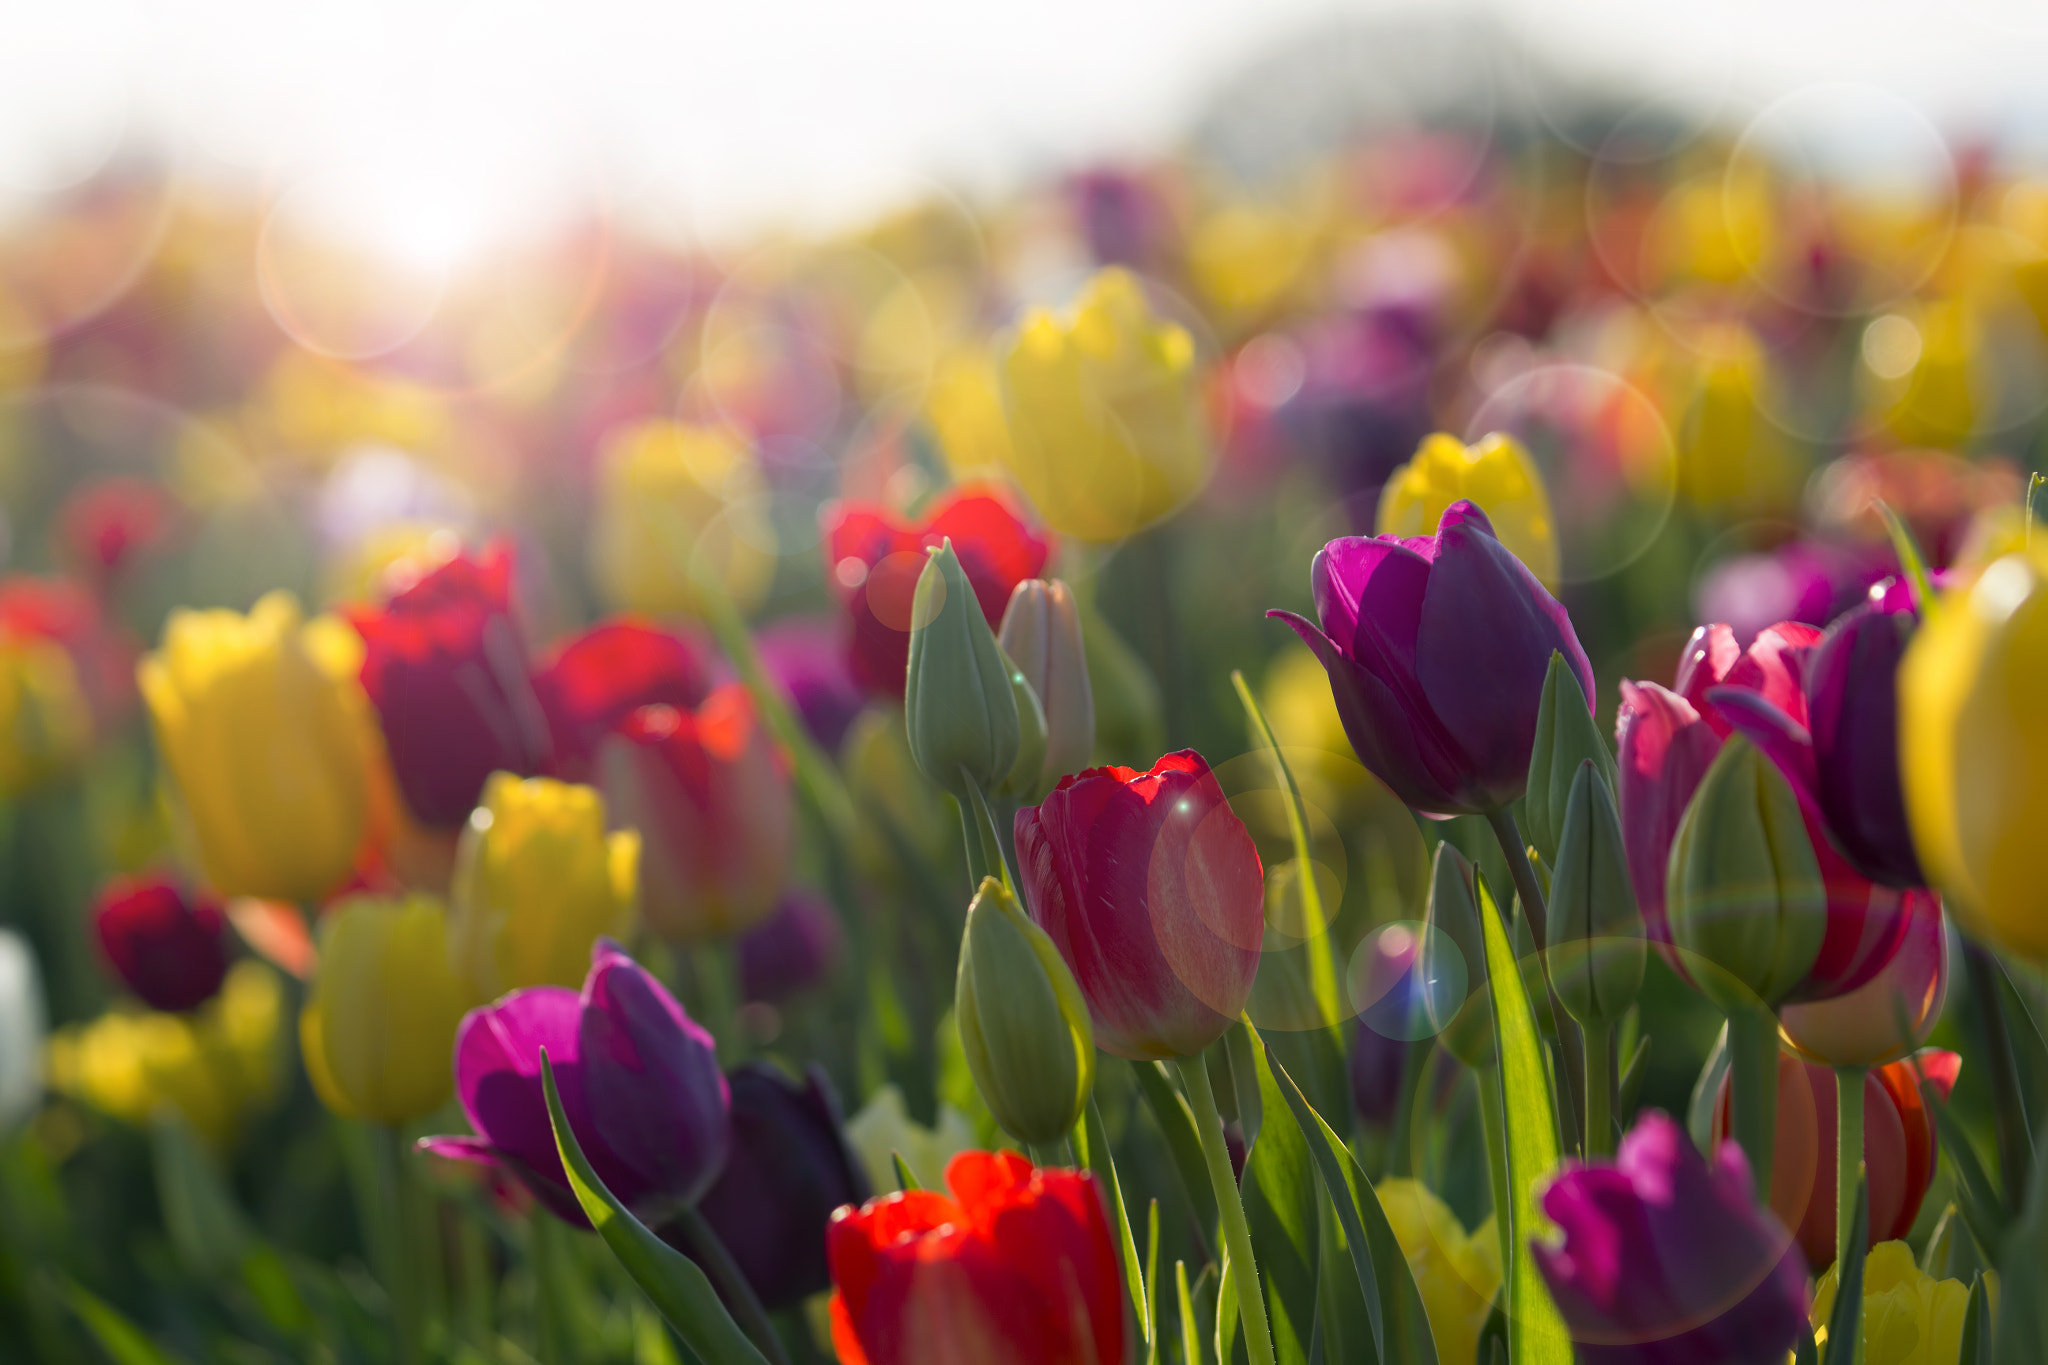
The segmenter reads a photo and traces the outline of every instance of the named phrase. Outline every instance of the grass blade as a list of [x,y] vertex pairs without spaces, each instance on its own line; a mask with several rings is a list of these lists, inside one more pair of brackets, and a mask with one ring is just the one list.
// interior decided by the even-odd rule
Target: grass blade
[[1084,1112],[1085,1164],[1101,1183],[1112,1212],[1127,1284],[1141,1332],[1149,1344],[1151,1335],[1147,1305],[1147,1284],[1142,1274],[1134,1237],[1107,1135],[1095,1097],[1091,1092]]

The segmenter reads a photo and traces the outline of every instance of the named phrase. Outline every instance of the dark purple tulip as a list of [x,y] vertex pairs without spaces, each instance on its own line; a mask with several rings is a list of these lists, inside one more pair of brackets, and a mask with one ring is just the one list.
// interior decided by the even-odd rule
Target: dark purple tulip
[[94,929],[106,959],[129,989],[154,1010],[177,1012],[193,1010],[217,994],[228,968],[229,952],[226,920],[219,903],[191,896],[177,883],[165,878],[115,878],[103,889],[94,912]]
[[826,753],[836,755],[846,732],[867,701],[847,664],[843,627],[831,617],[797,617],[777,621],[758,632],[755,642],[763,667],[794,706],[806,730]]
[[1710,1167],[1680,1126],[1659,1111],[1644,1112],[1612,1163],[1567,1164],[1542,1197],[1544,1211],[1561,1233],[1561,1243],[1534,1245],[1539,1266],[1586,1365],[1781,1365],[1807,1321],[1806,1262],[1792,1236],[1768,1211],[1756,1207],[1749,1167],[1738,1145],[1723,1141]]
[[1914,630],[1914,616],[1902,593],[1873,589],[1871,600],[1832,625],[1807,668],[1805,690],[1816,771],[1816,797],[1836,844],[1858,870],[1874,881],[1896,888],[1925,885],[1908,827],[1899,772],[1896,672]]
[[1371,937],[1369,950],[1355,959],[1350,987],[1353,1000],[1363,1002],[1353,1027],[1349,1059],[1349,1073],[1354,1109],[1366,1123],[1383,1126],[1392,1122],[1398,1107],[1402,1077],[1414,1040],[1427,1031],[1422,988],[1419,973],[1420,940],[1404,926],[1394,926]]
[[730,1072],[732,1151],[722,1173],[697,1206],[768,1311],[789,1307],[831,1286],[826,1250],[826,1227],[835,1208],[864,1203],[870,1192],[865,1175],[846,1147],[838,1104],[828,1080],[814,1064],[803,1082],[793,1081],[771,1066],[750,1062]]
[[1552,651],[1562,652],[1588,698],[1595,695],[1593,673],[1564,609],[1498,540],[1481,509],[1462,499],[1444,511],[1435,537],[1349,537],[1330,541],[1312,562],[1311,581],[1321,628],[1288,611],[1268,612],[1290,623],[1328,672],[1347,735],[1364,765],[1411,807],[1434,814],[1478,814],[1507,805],[1524,794],[1544,679]]
[[609,1189],[644,1219],[658,1221],[676,1207],[696,1201],[722,1167],[727,1155],[729,1094],[709,1034],[690,1019],[663,987],[607,939],[594,946],[592,968],[581,993],[553,986],[524,989],[466,1015],[457,1034],[454,1062],[458,1096],[475,1135],[423,1138],[420,1148],[445,1157],[488,1165],[517,1177],[550,1211],[575,1226],[587,1226],[560,1162],[546,1108],[539,1060],[544,1047],[552,1064],[566,1117],[593,1168]]
[[833,970],[844,950],[845,936],[837,911],[829,901],[814,892],[800,888],[789,891],[770,918],[741,937],[737,946],[738,970],[743,1000],[776,1003],[816,985]]

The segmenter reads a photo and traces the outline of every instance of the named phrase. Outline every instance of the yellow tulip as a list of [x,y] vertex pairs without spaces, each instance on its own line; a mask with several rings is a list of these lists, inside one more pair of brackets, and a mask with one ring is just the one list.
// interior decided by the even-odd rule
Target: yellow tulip
[[1427,436],[1411,460],[1393,472],[1382,491],[1376,518],[1376,533],[1410,537],[1433,536],[1444,510],[1461,499],[1470,500],[1485,512],[1503,546],[1523,562],[1550,591],[1557,592],[1561,578],[1556,526],[1545,482],[1527,450],[1511,436],[1495,432],[1469,447],[1445,432]]
[[[1958,1279],[1936,1280],[1919,1268],[1906,1241],[1886,1241],[1871,1248],[1865,1261],[1860,1365],[1956,1365],[1960,1355],[1969,1287]],[[1811,1317],[1827,1357],[1825,1326],[1832,1313],[1837,1293],[1837,1269],[1831,1266],[1816,1285]],[[1986,1288],[1995,1312],[1998,1292],[1997,1272],[1986,1273]]]
[[1183,328],[1156,318],[1135,275],[1114,267],[1094,274],[1071,313],[1061,318],[1042,308],[1028,312],[999,359],[1010,431],[1009,470],[1048,523],[1061,532],[1085,541],[1110,542],[1129,536],[1172,513],[1198,493],[1212,474],[1216,454],[1204,420],[1193,340]]
[[53,640],[34,638],[0,638],[0,794],[16,797],[73,771],[87,754],[92,738],[92,718],[69,653]]
[[1995,560],[1968,588],[1950,592],[1918,632],[1901,665],[1898,684],[1902,783],[1916,851],[1949,906],[1976,932],[2040,961],[2048,961],[2048,880],[2040,876],[2040,837],[2048,825],[2048,709],[2041,706],[2043,678],[2048,678],[2048,551],[2037,528],[2034,550]]
[[480,803],[460,837],[451,897],[450,947],[455,969],[479,998],[489,999],[516,988],[547,984],[577,987],[588,972],[591,943],[600,936],[625,934],[632,922],[637,894],[640,835],[632,830],[606,835],[604,798],[593,788],[543,778],[525,779],[498,771],[487,781]]
[[112,1011],[93,1021],[58,1031],[48,1043],[47,1072],[51,1088],[131,1124],[144,1124],[162,1107],[174,1108],[207,1140],[217,1145],[227,1143],[244,1117],[274,1101],[282,1090],[284,995],[277,973],[257,962],[243,959],[230,970],[218,995],[192,1014]]
[[1502,1277],[1499,1239],[1492,1217],[1467,1235],[1452,1212],[1429,1188],[1411,1179],[1390,1179],[1378,1183],[1377,1192],[1390,1225],[1410,1267],[1427,1316],[1439,1359],[1444,1362],[1475,1360],[1478,1340]]
[[704,614],[697,574],[713,576],[742,610],[755,606],[765,594],[775,569],[773,530],[764,513],[766,490],[749,448],[737,436],[722,429],[657,420],[640,423],[609,439],[601,458],[599,493],[590,544],[591,566],[606,595],[621,609],[652,615]]
[[1299,211],[1240,202],[1201,218],[1190,235],[1187,266],[1193,281],[1214,314],[1235,328],[1255,322],[1280,307],[1308,270],[1315,244],[1313,230]]
[[1975,361],[1983,346],[1980,328],[1960,299],[1929,303],[1904,315],[1888,315],[1872,323],[1863,346],[1867,366],[1884,366],[1891,372],[1878,375],[1876,395],[1884,409],[1884,420],[1902,442],[1954,449],[1974,431],[1980,406]]
[[965,479],[1010,464],[1011,444],[995,367],[989,355],[977,350],[961,350],[942,359],[936,367],[925,404],[925,417],[941,454],[953,475]]
[[224,610],[172,612],[159,650],[142,661],[138,679],[207,880],[222,894],[305,902],[340,884],[349,871],[365,831],[369,776],[361,719],[369,707],[357,680],[362,643],[346,625],[330,617],[303,624],[298,603],[288,592],[264,597],[247,616]]
[[439,902],[423,895],[397,900],[358,895],[328,910],[321,926],[319,969],[309,1000],[300,1017],[300,1042],[313,1088],[329,1109],[344,1117],[394,1124],[422,1117],[438,1107],[451,1094],[453,1044],[459,1020],[476,998],[451,969],[445,913]]
[[1734,324],[1712,328],[1698,339],[1698,361],[1689,392],[1682,395],[1679,449],[1680,485],[1692,503],[1707,510],[1738,512],[1787,508],[1796,495],[1803,473],[1796,465],[1789,437],[1768,417],[1765,402],[1772,379],[1763,345],[1746,327]]

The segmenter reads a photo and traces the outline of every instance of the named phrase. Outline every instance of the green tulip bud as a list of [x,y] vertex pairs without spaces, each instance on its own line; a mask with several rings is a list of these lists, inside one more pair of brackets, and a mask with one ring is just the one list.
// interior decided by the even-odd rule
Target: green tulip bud
[[1575,1020],[1588,1027],[1617,1025],[1640,991],[1646,964],[1642,921],[1630,877],[1619,820],[1609,786],[1592,759],[1581,760],[1565,806],[1549,896],[1547,925],[1550,977],[1559,1000]]
[[1080,615],[1072,591],[1060,580],[1026,579],[1014,588],[998,631],[998,641],[1029,682],[1044,712],[1046,739],[1042,768],[1029,794],[1034,800],[1064,776],[1089,767],[1096,742],[1095,706]]
[[[1470,1067],[1487,1067],[1495,1061],[1489,982],[1475,872],[1469,860],[1447,841],[1436,848],[1422,947],[1422,969],[1425,982],[1464,980],[1468,991],[1462,1002],[1439,999],[1435,988],[1423,991],[1427,1013],[1444,1047]],[[1452,953],[1463,959],[1456,967],[1441,960]]]
[[910,749],[921,770],[936,784],[966,803],[970,787],[987,792],[1008,775],[1016,760],[1021,740],[1020,720],[1010,677],[1013,673],[983,615],[974,592],[948,539],[929,559],[919,577],[913,600],[905,704]]
[[1614,756],[1595,723],[1579,680],[1559,651],[1552,652],[1541,696],[1524,805],[1527,838],[1548,859],[1555,860],[1562,836],[1567,803],[1580,763],[1591,760],[1611,791],[1617,786],[1617,766]]
[[1012,893],[995,877],[985,878],[968,910],[957,973],[955,1015],[968,1068],[999,1125],[1025,1143],[1049,1143],[1065,1135],[1080,1117],[1092,1090],[1095,1048],[1089,1010],[1071,973],[1049,936],[1026,916]]
[[1000,794],[1035,801],[1041,794],[1040,781],[1045,765],[1048,723],[1038,694],[1021,669],[1010,658],[1007,650],[1003,650],[1004,663],[1008,666],[1010,687],[1019,722],[1019,744],[1016,758],[1007,774],[996,789]]
[[1777,768],[1743,737],[1731,736],[1706,772],[1676,831],[1667,872],[1667,912],[1673,940],[1700,989],[1725,1010],[1776,1005],[1812,970],[1826,931],[1826,899],[1822,876],[1793,791]]

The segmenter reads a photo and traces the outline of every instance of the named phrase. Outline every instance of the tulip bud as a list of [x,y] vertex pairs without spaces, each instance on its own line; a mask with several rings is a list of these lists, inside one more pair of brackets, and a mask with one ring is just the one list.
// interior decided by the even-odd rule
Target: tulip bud
[[1010,773],[1022,741],[1016,701],[1010,682],[1011,671],[980,608],[949,538],[941,549],[930,557],[919,578],[913,605],[905,705],[911,751],[923,773],[964,802],[971,787],[987,792]]
[[1068,1132],[1080,1116],[1092,1089],[1095,1046],[1089,1014],[1076,982],[1048,934],[1028,919],[1010,891],[998,879],[986,877],[969,908],[958,966],[955,1014],[968,1067],[999,1125],[1022,1142],[1052,1142]]
[[[1469,1067],[1485,1067],[1494,1064],[1494,1044],[1488,977],[1474,867],[1449,841],[1439,845],[1434,860],[1430,895],[1425,917],[1422,964],[1426,1008],[1444,1046]],[[1434,983],[1463,979],[1469,992],[1461,1002],[1444,999]]]
[[1095,746],[1096,718],[1081,619],[1071,590],[1060,580],[1027,579],[1016,586],[1002,620],[998,638],[1008,656],[1028,680],[1043,709],[1046,732],[1044,761],[1032,797],[1039,795],[1060,777],[1089,766]]
[[1558,998],[1575,1020],[1590,1027],[1617,1025],[1640,992],[1645,960],[1642,922],[1629,877],[1626,853],[1611,793],[1592,760],[1582,760],[1566,805],[1548,905],[1549,967]]
[[1004,795],[1035,799],[1041,794],[1040,781],[1045,765],[1047,738],[1047,722],[1040,700],[1031,683],[1005,652],[1004,661],[1009,670],[1010,691],[1019,719],[1019,744],[1016,758],[996,790]]
[[1582,761],[1591,760],[1611,793],[1618,782],[1616,760],[1593,720],[1589,704],[1577,676],[1559,651],[1552,652],[1541,696],[1524,806],[1526,835],[1546,858],[1555,860],[1562,835],[1566,805]]
[[1706,772],[1678,827],[1668,866],[1666,901],[1673,941],[1702,991],[1724,1009],[1776,1005],[1805,978],[1817,958],[1826,931],[1826,897],[1819,865],[1790,785],[1774,765],[1743,737],[1731,736]]

